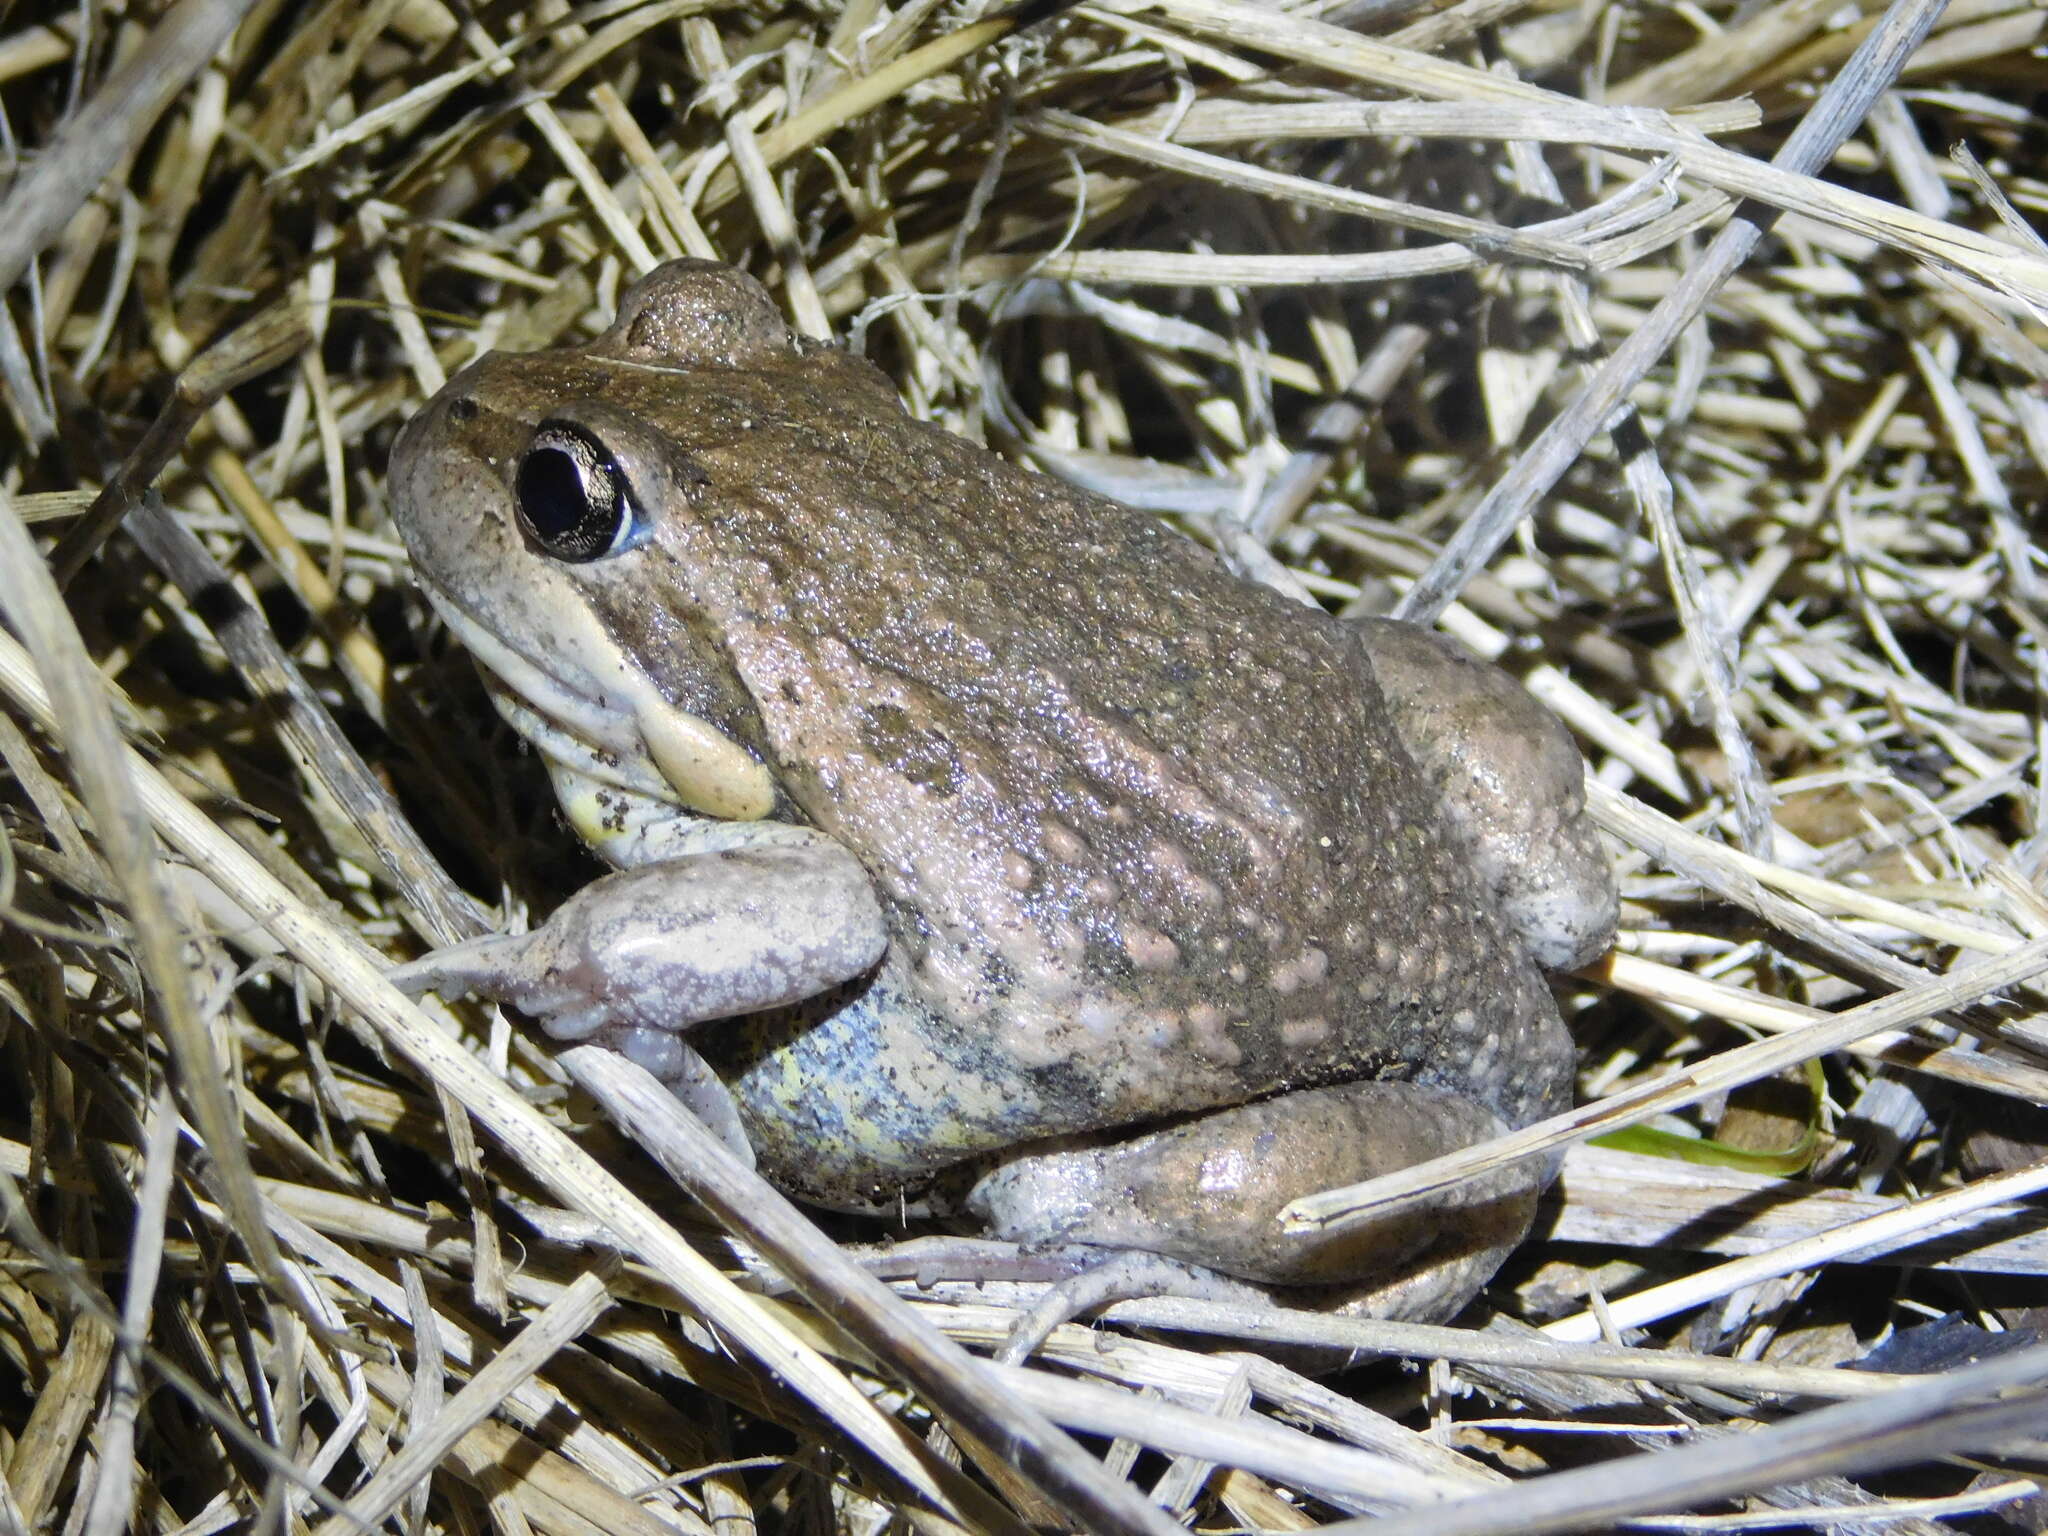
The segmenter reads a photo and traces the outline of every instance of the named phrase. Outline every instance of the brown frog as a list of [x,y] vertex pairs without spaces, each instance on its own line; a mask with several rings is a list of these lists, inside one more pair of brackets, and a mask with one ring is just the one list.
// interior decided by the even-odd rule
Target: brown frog
[[1526,1229],[1542,1169],[1518,1173],[1446,1210],[1335,1238],[1282,1236],[1274,1215],[1289,1199],[1453,1149],[1563,1107],[1573,1051],[1536,963],[1582,964],[1610,941],[1615,890],[1580,803],[1581,763],[1559,724],[1509,680],[1429,635],[1394,624],[1348,625],[1232,576],[1212,554],[1147,515],[1031,473],[905,414],[884,375],[843,351],[793,335],[758,283],[713,263],[675,262],[638,283],[608,331],[582,347],[483,358],[455,377],[406,428],[392,457],[392,505],[423,588],[476,657],[503,714],[545,756],[571,824],[619,870],[577,895],[532,937],[480,940],[413,976],[518,1003],[563,1039],[602,1035],[750,1143],[767,1175],[801,1198],[846,1210],[965,1204],[1002,1238],[1159,1252],[1268,1284],[1363,1287],[1377,1310],[1440,1313],[1463,1302]]

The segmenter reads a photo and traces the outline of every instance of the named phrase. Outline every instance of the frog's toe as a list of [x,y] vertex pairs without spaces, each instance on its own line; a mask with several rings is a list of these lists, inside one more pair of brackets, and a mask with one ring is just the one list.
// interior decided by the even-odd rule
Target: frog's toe
[[695,1049],[676,1031],[627,1028],[614,1031],[602,1042],[652,1074],[750,1169],[756,1165],[755,1151],[746,1132],[738,1105],[730,1088]]
[[1263,1292],[1212,1270],[1145,1251],[1069,1250],[1077,1272],[1051,1285],[1033,1306],[1019,1317],[992,1358],[997,1364],[1018,1365],[1027,1360],[1057,1327],[1120,1301],[1170,1296],[1212,1301],[1260,1303],[1266,1299]]
[[1547,969],[1568,970],[1589,963],[1610,947],[1617,922],[1618,897],[1609,859],[1585,813],[1583,761],[1563,723],[1506,673],[1444,636],[1393,620],[1367,619],[1355,623],[1403,746],[1435,789],[1447,821],[1530,956]]

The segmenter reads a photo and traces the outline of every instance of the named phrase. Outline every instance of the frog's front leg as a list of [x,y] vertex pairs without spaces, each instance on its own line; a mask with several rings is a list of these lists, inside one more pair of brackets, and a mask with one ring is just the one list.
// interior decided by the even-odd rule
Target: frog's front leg
[[1080,1245],[1164,1255],[1270,1286],[1319,1288],[1344,1309],[1381,1317],[1444,1318],[1462,1308],[1527,1233],[1550,1168],[1525,1162],[1460,1186],[1439,1203],[1333,1233],[1284,1232],[1279,1213],[1297,1197],[1379,1176],[1502,1133],[1507,1127],[1490,1109],[1459,1094],[1415,1083],[1370,1081],[1297,1092],[1207,1114],[1115,1144],[1038,1143],[1006,1158],[977,1182],[966,1202],[995,1235],[1034,1248]]
[[693,853],[602,877],[571,897],[540,927],[523,935],[492,935],[439,951],[392,971],[392,981],[409,991],[475,992],[529,1013],[557,1040],[597,1039],[638,1061],[714,1122],[730,1120],[729,1097],[681,1036],[692,1024],[794,1004],[873,969],[887,946],[886,926],[867,874],[845,849],[820,833],[794,828],[773,844]]

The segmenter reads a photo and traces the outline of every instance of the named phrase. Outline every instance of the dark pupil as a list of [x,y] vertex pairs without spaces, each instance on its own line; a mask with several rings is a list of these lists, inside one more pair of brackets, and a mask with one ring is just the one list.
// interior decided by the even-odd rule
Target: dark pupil
[[633,514],[620,472],[602,445],[578,432],[551,424],[543,426],[521,461],[514,486],[519,514],[528,534],[543,550],[561,560],[580,562],[594,560],[615,550],[624,522]]
[[535,538],[552,547],[575,529],[578,523],[592,513],[575,456],[561,449],[548,448],[529,451],[519,470],[517,491],[522,510]]

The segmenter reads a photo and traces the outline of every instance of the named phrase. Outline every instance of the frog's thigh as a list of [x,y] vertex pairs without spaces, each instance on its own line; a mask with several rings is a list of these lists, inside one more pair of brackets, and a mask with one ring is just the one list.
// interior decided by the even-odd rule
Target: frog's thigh
[[1448,1193],[1445,1205],[1406,1211],[1343,1233],[1284,1233],[1278,1213],[1299,1196],[1381,1175],[1498,1134],[1506,1128],[1495,1114],[1468,1098],[1415,1083],[1362,1082],[1291,1094],[1210,1114],[1120,1144],[1021,1152],[984,1176],[967,1201],[998,1236],[1034,1246],[1077,1243],[1161,1253],[1269,1284],[1387,1288],[1394,1305],[1380,1315],[1446,1316],[1464,1303],[1527,1231],[1549,1166],[1524,1164]]
[[1401,743],[1437,790],[1449,820],[1534,960],[1553,970],[1588,964],[1609,946],[1617,919],[1617,897],[1610,864],[1584,809],[1583,762],[1563,724],[1510,676],[1440,634],[1390,619],[1356,620]]
[[439,952],[394,973],[394,979],[414,989],[459,987],[521,1008],[559,1039],[603,1038],[661,1075],[666,1044],[689,1025],[798,1002],[867,971],[881,958],[888,936],[867,875],[849,853],[829,839],[814,833],[773,846],[729,849],[668,860],[602,877],[571,897],[539,928],[526,935],[494,936]]

